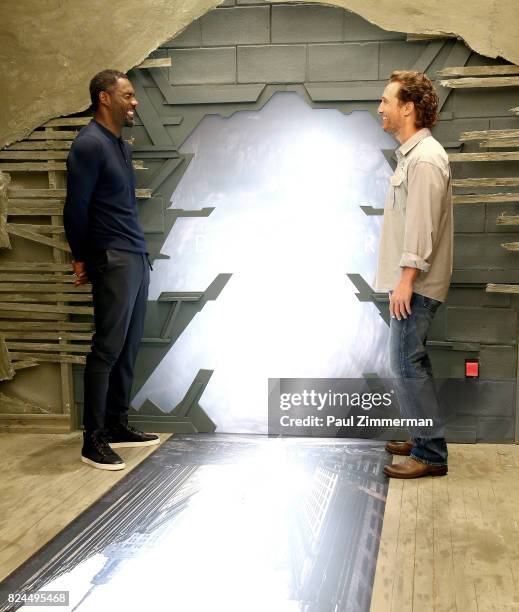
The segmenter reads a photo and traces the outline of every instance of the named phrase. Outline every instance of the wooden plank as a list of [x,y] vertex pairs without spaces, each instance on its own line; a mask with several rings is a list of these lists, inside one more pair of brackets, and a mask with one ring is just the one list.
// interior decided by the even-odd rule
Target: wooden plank
[[480,187],[501,186],[505,186],[509,187],[514,186],[519,186],[519,178],[514,178],[505,177],[501,178],[479,178],[457,179],[452,179],[452,187],[471,187],[475,186]]
[[62,209],[66,199],[50,198],[45,199],[21,198],[15,198],[9,197],[8,201],[10,206],[22,206],[31,207],[37,209],[40,207],[56,207],[56,210]]
[[35,131],[30,134],[27,138],[29,140],[72,140],[78,135],[79,131],[55,130],[43,130],[41,131]]
[[34,262],[27,262],[17,261],[15,262],[6,262],[0,263],[0,271],[6,272],[7,271],[21,272],[26,271],[30,272],[41,271],[53,272],[54,271],[58,272],[65,271],[71,271],[72,265],[69,263]]
[[519,225],[519,216],[517,215],[507,215],[503,213],[497,218],[496,223],[498,225]]
[[50,234],[64,234],[65,230],[64,226],[56,226],[45,224],[39,225],[35,224],[17,223],[10,223],[18,229],[27,230],[39,233]]
[[519,107],[517,107],[509,109],[513,114],[518,115],[519,115]]
[[16,305],[11,303],[6,303],[0,302],[0,311],[10,311],[14,312],[18,311],[23,312],[27,312],[36,316],[37,314],[42,313],[69,314],[86,314],[93,315],[93,307],[73,306],[60,306],[41,304],[20,304]]
[[51,331],[13,331],[1,329],[2,326],[0,322],[0,335],[4,337],[5,339],[10,341],[17,340],[69,340],[90,341],[94,333],[90,332],[82,333]]
[[86,116],[84,117],[65,117],[53,119],[47,122],[43,126],[44,128],[57,127],[82,126],[87,125],[92,120],[92,116]]
[[463,142],[474,140],[494,139],[498,139],[519,138],[519,130],[513,129],[504,129],[500,130],[491,130],[469,131],[461,133],[459,139],[462,143]]
[[480,148],[512,148],[519,147],[519,139],[493,139],[482,141],[479,145]]
[[66,164],[59,162],[20,162],[18,163],[0,163],[0,171],[11,172],[21,172],[38,171],[47,172],[53,170],[66,170]]
[[[19,360],[35,359],[41,361],[59,363],[82,364],[86,363],[86,357],[67,354],[59,354],[32,352],[11,352],[10,354],[12,359],[21,359]],[[67,420],[70,418],[67,414]]]
[[15,143],[3,149],[7,151],[14,150],[28,151],[41,150],[69,150],[72,143],[69,141],[23,141]]
[[519,285],[507,284],[494,284],[490,283],[486,285],[486,292],[493,293],[519,294]]
[[487,194],[477,194],[455,195],[451,198],[454,204],[483,203],[491,203],[514,202],[519,201],[519,192],[517,193]]
[[415,563],[415,568],[421,568],[418,572],[414,570],[413,599],[412,610],[433,610],[434,564],[434,538],[433,489],[433,478],[423,479],[417,483],[418,495],[416,530]]
[[53,151],[38,150],[36,151],[0,151],[0,159],[11,160],[42,160],[61,159],[59,160],[67,159],[68,155],[68,151]]
[[507,243],[502,243],[501,245],[505,250],[512,251],[519,251],[519,242],[509,242]]
[[519,66],[506,64],[508,65],[477,66],[449,67],[436,71],[436,75],[439,77],[452,77],[485,76],[508,75],[519,75]]
[[144,161],[142,160],[138,160],[134,159],[132,162],[133,168],[136,170],[146,170],[149,168],[144,167]]
[[31,351],[33,350],[39,352],[41,351],[46,352],[89,353],[91,350],[91,345],[74,344],[50,343],[13,342],[5,342],[9,351]]
[[12,282],[16,284],[24,282],[45,283],[67,283],[67,286],[73,285],[75,278],[72,274],[31,274],[9,273],[6,274],[0,273],[0,283],[5,282]]
[[26,369],[31,367],[35,367],[39,365],[39,361],[33,360],[27,359],[29,360],[17,361],[13,362],[12,365],[13,369],[16,371],[23,369]]
[[519,152],[487,152],[485,153],[453,153],[448,155],[450,162],[472,162],[495,161],[499,162],[502,161],[519,161]]
[[7,228],[8,233],[19,237],[59,249],[67,252],[71,252],[69,245],[63,241],[48,237],[33,231],[18,228],[16,224],[8,223]]
[[489,88],[519,86],[519,77],[512,76],[510,77],[497,77],[479,78],[473,77],[454,79],[449,79],[440,81],[440,84],[444,87],[457,89],[458,88]]
[[[0,319],[24,319],[41,320],[64,321],[68,319],[67,314],[57,313],[36,312],[18,311],[5,309],[5,310],[0,309]],[[2,323],[0,320],[0,327]]]
[[5,302],[36,303],[59,302],[71,303],[75,302],[92,303],[92,296],[87,294],[79,294],[51,293],[47,294],[35,293],[19,294],[9,293],[7,294],[2,294],[0,298]]
[[134,69],[145,69],[154,68],[171,67],[172,65],[170,56],[166,58],[157,58],[144,60],[142,63],[134,67]]
[[8,189],[8,198],[59,198],[64,200],[66,196],[66,189],[26,189],[12,187]]
[[23,283],[0,283],[0,292],[31,292],[29,293],[54,291],[57,292],[64,292],[86,294],[91,295],[91,289],[89,285],[81,285],[77,286],[57,283],[55,284],[44,284]]
[[144,199],[151,198],[152,194],[152,190],[150,189],[136,189],[136,198],[139,199]]
[[44,217],[42,216],[63,215],[63,204],[56,204],[44,206],[36,205],[21,205],[9,203],[8,206],[8,216],[37,216]]
[[93,324],[89,322],[76,322],[62,321],[52,322],[26,321],[24,322],[0,320],[0,334],[7,335],[12,330],[28,333],[27,330],[45,330],[52,331],[58,334],[62,332],[66,332],[93,331]]

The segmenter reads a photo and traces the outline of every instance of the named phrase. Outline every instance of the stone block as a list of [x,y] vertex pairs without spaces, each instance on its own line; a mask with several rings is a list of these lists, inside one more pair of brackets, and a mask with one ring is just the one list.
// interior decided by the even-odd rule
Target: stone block
[[485,345],[481,347],[479,358],[480,358],[480,378],[490,380],[502,380],[504,379],[515,380],[516,376],[517,360],[517,352],[516,347]]
[[202,45],[200,19],[198,19],[189,25],[188,27],[175,37],[169,41],[161,45],[163,48],[169,48],[198,47]]
[[304,82],[306,74],[306,45],[273,45],[271,46],[242,46],[237,48],[238,76],[238,83],[267,83]]
[[473,232],[485,232],[485,209],[484,205],[472,204],[456,204],[453,206],[454,220],[454,232],[466,233]]
[[173,85],[196,84],[210,84],[235,83],[236,75],[236,51],[234,47],[226,47],[224,48],[188,49],[171,50],[172,66],[170,70],[170,81]]
[[516,233],[496,233],[492,234],[457,234],[454,243],[454,269],[459,270],[468,270],[472,269],[485,270],[515,270],[519,268],[519,260],[516,252],[505,250],[500,244],[507,242],[516,242],[518,237]]
[[333,7],[314,5],[296,5],[292,6],[272,6],[272,43],[323,42],[342,41],[343,33],[343,9]]
[[270,40],[270,8],[266,6],[255,6],[253,7],[240,7],[216,9],[208,13],[201,18],[202,46],[218,46],[244,44],[268,44]]
[[378,43],[357,43],[349,44],[309,45],[309,61],[308,80],[313,82],[367,80],[378,80]]
[[403,41],[401,42],[380,42],[379,71],[378,79],[388,79],[392,71],[397,70],[408,70],[413,68],[413,65],[427,47],[427,43],[416,43],[410,44]]
[[460,307],[448,306],[446,316],[446,339],[450,341],[473,342],[479,342],[487,344],[505,344],[510,345],[515,344],[517,332],[517,311],[499,308],[479,307]]

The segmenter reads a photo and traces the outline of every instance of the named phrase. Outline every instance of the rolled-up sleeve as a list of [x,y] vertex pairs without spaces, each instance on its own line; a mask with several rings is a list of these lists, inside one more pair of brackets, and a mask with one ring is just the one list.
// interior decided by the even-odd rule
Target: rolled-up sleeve
[[408,187],[404,241],[404,249],[399,264],[400,268],[407,267],[416,268],[424,272],[428,272],[430,268],[444,207],[444,199],[448,178],[440,167],[426,161],[417,161],[408,167]]
[[75,261],[84,261],[88,240],[88,224],[89,206],[97,181],[102,160],[102,153],[99,144],[91,138],[84,138],[74,142],[67,159],[67,194],[63,213],[65,233]]

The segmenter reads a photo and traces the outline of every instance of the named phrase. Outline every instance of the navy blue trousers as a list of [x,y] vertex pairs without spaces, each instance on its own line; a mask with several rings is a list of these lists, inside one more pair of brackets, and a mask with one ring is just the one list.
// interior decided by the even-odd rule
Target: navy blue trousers
[[87,355],[84,376],[84,402],[83,425],[88,432],[127,422],[134,368],[138,350],[143,333],[150,274],[149,260],[147,254],[111,249],[93,252],[86,263],[87,275],[92,284],[95,332],[92,341],[91,352]]

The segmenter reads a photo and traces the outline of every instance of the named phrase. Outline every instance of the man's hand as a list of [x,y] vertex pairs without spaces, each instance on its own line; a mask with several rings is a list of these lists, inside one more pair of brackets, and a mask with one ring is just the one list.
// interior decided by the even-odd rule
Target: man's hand
[[73,271],[75,276],[74,285],[86,284],[88,281],[87,275],[85,269],[85,263],[81,261],[72,261]]
[[411,314],[411,309],[410,305],[413,291],[413,287],[411,283],[400,280],[394,291],[391,293],[389,308],[391,317],[400,320],[403,318],[407,320],[407,316]]
[[403,318],[407,319],[407,315],[411,315],[411,302],[413,291],[413,286],[414,282],[420,273],[420,270],[415,268],[405,267],[402,271],[400,279],[390,297],[390,301],[389,308],[391,317],[400,320]]

